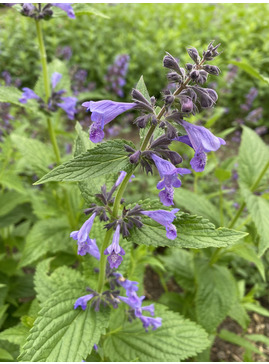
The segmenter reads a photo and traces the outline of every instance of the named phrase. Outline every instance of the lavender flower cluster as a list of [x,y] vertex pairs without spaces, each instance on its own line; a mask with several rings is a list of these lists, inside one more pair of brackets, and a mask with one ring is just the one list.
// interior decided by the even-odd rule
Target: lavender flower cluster
[[117,56],[114,63],[108,67],[107,73],[104,78],[105,78],[106,84],[106,89],[109,91],[114,92],[117,96],[122,97],[124,96],[123,88],[126,83],[125,79],[128,69],[129,61],[130,57],[126,54],[122,54],[122,55]]
[[57,7],[66,12],[68,17],[73,19],[75,18],[75,14],[71,5],[72,4],[66,3],[50,3],[46,4],[43,8],[41,3],[36,4],[28,3],[6,3],[3,5],[9,6],[13,6],[18,4],[21,5],[22,9],[21,10],[21,14],[27,17],[30,17],[38,20],[43,19],[47,20],[51,18],[53,16],[53,12],[52,7]]
[[56,72],[52,73],[51,81],[52,93],[47,103],[31,89],[26,87],[22,88],[23,92],[22,97],[18,100],[23,104],[27,103],[29,99],[36,99],[40,106],[40,108],[48,112],[55,112],[60,107],[67,115],[70,120],[74,120],[74,116],[76,112],[76,108],[77,98],[69,96],[66,97],[62,96],[66,91],[62,89],[56,92],[56,87],[62,78],[62,74]]
[[[169,71],[167,77],[169,82],[175,83],[177,87],[174,93],[166,90],[163,94],[164,105],[157,115],[155,105],[156,101],[154,97],[147,98],[137,89],[133,89],[132,93],[133,103],[116,102],[109,100],[85,102],[81,105],[91,112],[90,140],[95,143],[101,142],[104,137],[104,127],[119,115],[129,110],[140,110],[142,114],[133,122],[140,128],[148,128],[148,134],[138,151],[125,144],[125,149],[129,154],[130,163],[136,165],[140,164],[147,172],[153,173],[153,165],[157,168],[161,179],[157,185],[160,201],[165,206],[173,206],[174,189],[181,186],[180,176],[191,173],[191,170],[176,166],[182,162],[182,157],[177,153],[169,149],[170,144],[174,141],[186,144],[194,150],[194,155],[189,164],[194,171],[199,172],[204,170],[207,158],[206,153],[217,150],[226,142],[221,138],[217,137],[204,127],[191,124],[191,123],[183,119],[203,109],[212,108],[219,97],[214,89],[201,87],[206,82],[208,74],[219,75],[220,71],[217,66],[204,64],[219,55],[218,50],[219,45],[214,46],[211,42],[201,58],[196,48],[188,48],[188,53],[194,63],[187,63],[183,69],[174,57],[168,53],[164,58],[163,64]],[[179,208],[171,211],[161,209],[148,211],[138,204],[128,210],[124,205],[121,215],[109,217],[115,199],[114,194],[123,181],[127,173],[123,170],[114,185],[109,192],[104,184],[100,192],[94,196],[101,203],[93,204],[84,212],[91,215],[78,231],[72,232],[70,236],[77,241],[79,255],[90,254],[100,260],[100,254],[95,240],[89,237],[94,220],[98,216],[100,220],[106,222],[105,229],[114,231],[112,242],[104,251],[111,270],[119,267],[122,262],[125,251],[120,245],[120,236],[128,237],[132,228],[143,228],[143,219],[149,218],[166,228],[166,238],[173,240],[177,238],[177,229],[173,223]],[[122,286],[126,291],[126,297],[120,296],[114,286],[101,294],[89,289],[91,293],[78,299],[75,304],[74,308],[81,306],[84,310],[90,300],[95,309],[99,309],[100,303],[109,304],[116,308],[119,302],[123,301],[131,308],[133,317],[140,319],[145,329],[150,326],[155,329],[161,326],[161,319],[143,316],[142,311],[148,311],[153,317],[154,313],[153,305],[142,307],[143,296],[137,297],[137,283],[125,279],[118,273],[114,273],[116,280],[116,285]],[[158,127],[164,131],[161,136],[154,138],[154,130]]]

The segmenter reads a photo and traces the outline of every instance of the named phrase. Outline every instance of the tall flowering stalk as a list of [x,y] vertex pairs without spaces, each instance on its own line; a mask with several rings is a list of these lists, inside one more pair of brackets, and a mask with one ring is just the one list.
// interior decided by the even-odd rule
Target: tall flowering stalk
[[[174,93],[165,92],[163,96],[164,104],[160,111],[156,113],[155,98],[147,98],[137,88],[132,91],[133,103],[114,102],[109,100],[105,100],[96,102],[90,101],[83,104],[92,114],[92,125],[90,129],[90,138],[92,142],[97,143],[103,140],[105,126],[119,115],[128,110],[137,109],[143,113],[134,122],[140,128],[150,127],[138,151],[127,145],[124,147],[129,154],[129,160],[135,167],[140,163],[147,173],[152,172],[152,167],[157,167],[161,180],[156,186],[161,191],[159,195],[161,203],[166,206],[173,205],[174,188],[181,187],[180,175],[191,173],[189,169],[176,167],[182,162],[182,157],[177,153],[170,150],[169,146],[172,141],[185,143],[194,149],[195,154],[190,164],[193,170],[200,172],[204,170],[207,158],[206,153],[219,149],[221,145],[226,144],[224,140],[215,136],[206,128],[189,123],[184,118],[199,111],[199,108],[210,108],[214,106],[218,97],[214,90],[199,86],[206,82],[208,74],[219,75],[220,71],[218,67],[206,64],[206,62],[212,60],[219,54],[217,50],[220,45],[214,46],[211,42],[201,59],[196,48],[189,48],[188,52],[194,64],[187,63],[185,69],[180,67],[176,59],[168,53],[164,58],[163,65],[170,70],[167,76],[169,81],[178,85]],[[86,212],[94,217],[99,216],[100,220],[107,222],[106,226],[107,230],[100,252],[99,275],[97,290],[91,295],[81,297],[81,306],[85,307],[85,298],[89,299],[94,307],[99,307],[101,297],[105,300],[104,286],[106,278],[106,267],[107,261],[111,269],[118,268],[122,261],[125,253],[120,244],[120,235],[127,238],[133,226],[143,228],[142,216],[145,216],[166,227],[166,238],[173,240],[177,237],[177,231],[172,222],[176,218],[177,208],[170,211],[163,210],[145,211],[139,204],[129,210],[123,209],[121,217],[119,214],[120,208],[125,190],[132,177],[132,171],[128,172],[122,172],[111,191],[107,191],[104,185],[100,194],[95,195],[102,203],[98,205],[94,204]],[[130,283],[132,289],[127,291],[127,297],[120,296],[116,293],[111,294],[114,298],[113,305],[117,306],[120,300],[128,304],[134,311],[135,316],[140,318],[145,328],[151,325],[155,329],[161,325],[161,319],[143,318],[141,304],[143,297],[139,298],[136,294],[136,285]],[[163,136],[154,139],[154,132],[157,127],[164,129]],[[180,125],[186,131],[185,135],[179,135],[175,125]],[[149,312],[153,313],[153,308],[148,308]],[[108,211],[110,218],[106,215]]]

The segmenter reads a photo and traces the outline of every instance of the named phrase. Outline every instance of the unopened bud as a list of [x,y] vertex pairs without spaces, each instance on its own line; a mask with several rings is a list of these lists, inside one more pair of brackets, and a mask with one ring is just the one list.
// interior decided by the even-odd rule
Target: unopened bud
[[184,113],[189,113],[193,111],[193,103],[191,99],[187,97],[181,100],[181,111]]
[[145,128],[148,120],[149,119],[149,115],[143,115],[141,116],[140,116],[134,120],[134,123],[140,128]]
[[169,158],[172,164],[176,165],[181,163],[183,159],[182,158],[177,152],[173,151],[170,151],[168,152]]
[[134,164],[138,163],[139,159],[140,159],[141,151],[139,150],[137,151],[129,157],[130,163]]
[[199,76],[197,80],[197,81],[199,84],[203,84],[207,81],[208,73],[206,71],[202,70],[199,71]]
[[219,75],[221,71],[220,70],[217,66],[211,65],[204,65],[203,68],[207,73],[212,74],[217,76]]
[[163,62],[163,66],[166,68],[171,69],[181,74],[180,68],[178,63],[174,57],[167,52],[166,51],[167,55],[164,57]]
[[172,104],[174,101],[175,97],[171,94],[170,95],[166,95],[164,98],[165,104],[168,105]]
[[146,104],[150,105],[149,101],[145,98],[141,92],[136,89],[133,89],[131,94],[133,99],[135,100],[133,101],[139,101],[145,104]]
[[190,76],[193,81],[196,81],[199,77],[199,71],[197,70],[193,70],[192,72],[191,70]]
[[200,61],[200,57],[198,52],[196,48],[188,48],[187,51],[189,55],[196,64],[198,64]]
[[185,66],[188,71],[191,71],[193,67],[194,66],[190,63],[187,63]]
[[181,77],[178,73],[175,72],[171,72],[167,74],[167,79],[171,82],[177,82],[181,83],[182,78]]

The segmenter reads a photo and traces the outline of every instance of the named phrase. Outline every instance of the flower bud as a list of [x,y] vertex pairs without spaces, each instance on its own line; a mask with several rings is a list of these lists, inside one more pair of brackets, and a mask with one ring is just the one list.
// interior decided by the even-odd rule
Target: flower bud
[[151,105],[154,106],[155,106],[156,100],[157,99],[153,96],[152,95],[150,99],[151,101]]
[[187,97],[186,98],[182,98],[181,101],[181,111],[184,113],[191,113],[193,110],[193,103],[191,99]]
[[199,76],[197,82],[201,84],[204,84],[207,80],[208,73],[206,71],[202,70],[199,71]]
[[171,82],[176,82],[181,83],[182,79],[182,77],[178,74],[175,72],[171,72],[167,74],[167,79]]
[[139,101],[145,104],[146,104],[150,105],[149,101],[143,96],[141,92],[136,89],[133,89],[131,94],[133,99],[135,100],[133,101]]
[[124,147],[127,152],[131,152],[132,153],[136,151],[131,147],[129,145],[125,144]]
[[198,52],[196,48],[188,48],[187,51],[189,55],[196,64],[198,64],[200,61],[200,57]]
[[185,66],[188,71],[191,71],[193,67],[194,66],[190,63],[187,63]]
[[178,63],[174,57],[167,52],[166,51],[167,55],[166,54],[164,58],[163,61],[163,66],[166,68],[171,69],[175,71],[180,74],[181,74],[180,68]]
[[172,164],[176,165],[181,163],[183,159],[182,158],[177,152],[173,151],[166,152],[168,153],[168,156]]
[[166,105],[171,105],[174,101],[175,97],[171,94],[164,96],[164,100]]
[[217,66],[211,65],[204,65],[203,68],[207,73],[212,74],[217,76],[219,75],[221,71],[220,70]]
[[199,77],[199,71],[198,70],[194,70],[190,72],[190,76],[193,81],[196,81]]
[[151,115],[143,115],[141,116],[140,116],[134,120],[134,123],[140,128],[145,128],[148,120],[150,116]]
[[134,164],[138,163],[139,159],[140,159],[141,151],[139,150],[137,151],[129,157],[130,163]]

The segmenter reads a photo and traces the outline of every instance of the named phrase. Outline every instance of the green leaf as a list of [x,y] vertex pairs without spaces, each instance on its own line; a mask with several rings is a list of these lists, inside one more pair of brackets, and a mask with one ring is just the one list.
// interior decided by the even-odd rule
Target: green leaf
[[240,68],[246,72],[253,77],[268,84],[269,84],[269,78],[262,75],[254,68],[249,64],[246,61],[242,62],[235,61],[231,61],[231,63],[232,63]]
[[37,265],[36,272],[34,279],[35,289],[37,293],[37,299],[42,303],[46,301],[56,290],[60,289],[62,285],[66,285],[66,286],[70,285],[75,284],[80,281],[83,283],[83,280],[80,273],[76,270],[64,266],[57,269],[51,274],[49,274],[50,268],[50,264],[53,258],[49,258],[44,260]]
[[0,335],[0,340],[5,340],[9,342],[20,346],[24,345],[25,342],[28,335],[29,331],[26,327],[21,324],[19,324],[15,326],[7,329],[1,332]]
[[195,289],[194,278],[194,270],[193,255],[189,251],[182,249],[173,248],[169,250],[167,255],[161,257],[162,262],[164,262],[166,269],[173,274],[173,276],[178,284],[185,290],[189,290],[193,291]]
[[9,103],[20,106],[20,107],[32,109],[34,108],[34,103],[30,102],[25,104],[22,104],[19,100],[22,96],[22,92],[16,88],[12,86],[0,86],[0,102]]
[[184,360],[204,350],[209,344],[207,335],[203,329],[198,325],[184,318],[178,314],[167,310],[162,305],[155,304],[156,312],[155,317],[162,317],[162,326],[154,331],[145,332],[141,322],[137,319],[130,323],[127,321],[122,329],[113,331],[106,336],[104,343],[104,351],[111,361],[124,361],[128,362],[132,361],[147,362],[176,362]]
[[128,155],[124,149],[124,145],[129,143],[123,140],[111,140],[101,144],[94,148],[57,167],[48,173],[34,184],[39,184],[51,181],[82,181],[86,179],[101,177],[100,176],[117,172],[124,170],[129,172],[133,167],[129,161]]
[[220,323],[224,320],[228,313],[232,304],[236,302],[237,298],[237,290],[235,282],[230,272],[226,267],[213,265],[214,266],[206,265],[207,262],[200,259],[196,261],[196,270],[197,290],[195,299],[196,303],[195,309],[198,322],[200,324],[210,333],[214,331]]
[[143,76],[141,76],[136,86],[136,89],[141,92],[144,97],[150,102],[151,102],[149,93],[148,92]]
[[268,222],[269,210],[269,202],[264,199],[260,196],[252,195],[248,194],[246,198],[246,203],[249,213],[250,213],[260,236],[259,247],[259,256],[262,256],[269,247],[269,226]]
[[200,249],[210,247],[225,247],[233,244],[248,234],[241,232],[225,228],[220,228],[216,229],[214,225],[204,218],[191,215],[184,213],[177,213],[177,219],[172,223],[177,227],[178,235],[175,240],[166,239],[166,231],[164,227],[146,216],[142,218],[143,226],[141,229],[133,228],[128,239],[135,243],[156,246],[176,246],[184,248],[189,248]]
[[90,141],[88,133],[84,132],[79,122],[76,122],[76,124],[75,129],[77,133],[77,137],[75,143],[75,148],[74,157],[76,157],[81,154],[86,152],[89,149],[91,149],[95,147],[97,145]]
[[[253,186],[261,172],[265,167],[269,160],[269,149],[262,140],[254,131],[249,128],[244,126],[243,129],[242,138],[239,151],[239,162],[238,170],[239,178],[239,184],[241,189],[249,189]],[[268,173],[266,173],[259,185],[265,182],[266,178],[268,178]]]
[[26,243],[23,251],[22,256],[19,267],[23,267],[32,263],[39,259],[43,256],[48,253],[54,253],[60,251],[69,251],[72,247],[72,241],[69,236],[70,232],[69,233],[70,228],[66,218],[53,218],[37,221],[30,231],[26,238]]
[[176,204],[179,208],[183,208],[191,212],[190,213],[199,215],[204,217],[208,219],[213,223],[219,226],[220,223],[219,218],[219,211],[205,196],[197,194],[189,190],[183,188],[175,189],[174,199]]
[[[85,4],[82,3],[78,4],[73,4],[72,7],[74,11],[76,16],[87,15],[92,15],[101,17],[106,19],[110,19],[109,16],[106,15],[102,13],[89,4],[83,3]],[[66,13],[62,10],[56,7],[53,7],[53,17],[56,18],[61,17],[65,17],[66,19]],[[77,19],[78,21],[80,20],[78,19]],[[70,20],[73,21],[75,20]]]
[[11,211],[18,205],[28,202],[29,198],[26,196],[15,191],[8,191],[1,195],[0,196],[0,216],[4,216],[5,215]]
[[269,338],[261,334],[247,334],[249,335],[244,336],[248,339],[255,342],[259,342],[265,344],[269,349]]
[[0,359],[6,360],[10,360],[13,361],[14,359],[9,352],[4,349],[0,348]]
[[254,345],[248,340],[242,337],[241,337],[234,333],[227,330],[223,329],[218,335],[221,339],[231,343],[237,345],[246,349],[250,349],[253,352],[264,356],[264,354]]
[[231,175],[231,171],[228,171],[224,169],[220,168],[216,168],[215,173],[215,175],[220,182],[224,182],[226,180],[230,179]]
[[52,150],[50,146],[43,143],[38,140],[24,137],[16,134],[12,134],[11,139],[15,147],[19,150],[23,157],[25,163],[27,167],[30,166],[34,170],[37,175],[41,175],[48,172],[49,168],[48,168],[54,161],[54,156]]
[[229,251],[230,251],[241,257],[246,260],[254,263],[257,267],[264,281],[266,280],[265,275],[265,269],[264,265],[262,261],[258,256],[256,252],[254,247],[248,244],[244,243],[239,243],[230,248]]
[[55,291],[45,303],[36,320],[19,359],[23,361],[72,362],[80,362],[91,352],[94,344],[98,343],[109,322],[109,311],[102,309],[97,313],[89,304],[84,312],[80,307],[75,310],[73,306],[78,297],[83,295],[84,288],[77,285],[77,288],[72,288],[67,286]]
[[236,301],[231,307],[228,314],[233,320],[237,321],[242,328],[246,330],[247,329],[250,322],[250,319],[245,308],[241,303],[242,302]]
[[269,317],[269,310],[268,310],[257,303],[253,303],[249,302],[248,303],[244,303],[244,306],[248,311],[255,312],[263,316],[268,317]]

